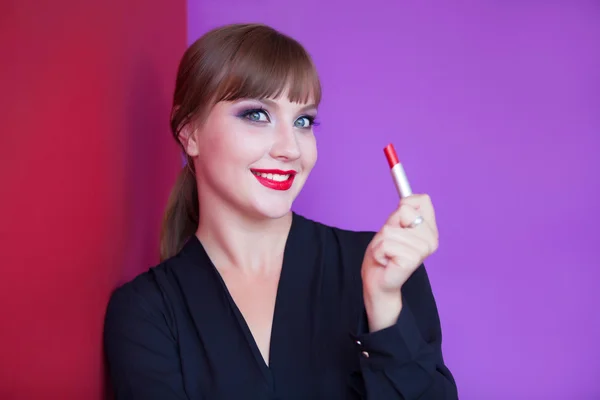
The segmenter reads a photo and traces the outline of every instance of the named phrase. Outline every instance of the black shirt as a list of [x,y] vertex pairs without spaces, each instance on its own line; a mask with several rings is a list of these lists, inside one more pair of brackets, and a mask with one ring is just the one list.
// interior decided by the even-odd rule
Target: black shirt
[[327,226],[294,214],[285,249],[273,319],[269,367],[264,361],[250,331],[218,272],[198,239],[193,235],[178,255],[165,261],[117,289],[110,299],[105,322],[104,342],[115,399],[263,400],[352,399],[457,399],[456,384],[442,357],[440,323],[435,302],[424,266],[419,267],[403,287],[403,307],[396,325],[369,334],[363,301],[360,270],[364,253],[375,232],[355,232]]

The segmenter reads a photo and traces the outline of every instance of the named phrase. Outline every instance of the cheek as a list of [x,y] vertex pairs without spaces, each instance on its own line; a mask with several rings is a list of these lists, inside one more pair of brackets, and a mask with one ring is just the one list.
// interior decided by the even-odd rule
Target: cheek
[[226,117],[217,124],[212,125],[210,131],[205,132],[204,149],[204,156],[211,159],[220,159],[224,161],[244,160],[244,155],[248,150],[248,145],[247,134],[241,130],[239,125]]
[[232,143],[231,146],[235,146],[242,158],[248,162],[254,162],[259,160],[267,154],[271,145],[271,136],[269,132],[266,128],[259,129],[255,127],[242,126],[238,128],[232,136],[235,143]]
[[318,158],[318,154],[316,140],[315,136],[311,134],[303,137],[298,141],[300,149],[302,156],[302,161],[306,169],[311,169],[315,164]]
[[211,124],[207,124],[199,136],[198,146],[199,148],[198,163],[201,169],[200,174],[208,178],[213,178],[217,176],[228,175],[228,166],[235,164],[236,154],[235,142],[232,130],[225,124],[221,121],[215,121]]

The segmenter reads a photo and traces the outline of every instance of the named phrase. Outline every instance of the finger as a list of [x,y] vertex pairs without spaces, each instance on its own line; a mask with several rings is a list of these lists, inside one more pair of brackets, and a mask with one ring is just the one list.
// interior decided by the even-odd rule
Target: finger
[[411,205],[407,204],[401,204],[399,208],[399,226],[405,228],[413,227],[413,223],[417,220],[418,217],[423,217],[420,212],[420,210],[418,210]]
[[400,226],[401,210],[401,204],[399,204],[397,208],[391,213],[385,222],[384,225],[391,226],[395,227]]
[[398,207],[388,218],[385,223],[385,225],[395,227],[401,226],[404,227],[408,227],[420,214],[412,205],[400,203]]
[[399,227],[393,227],[385,225],[380,232],[380,240],[391,240],[410,247],[427,256],[437,250],[438,244],[438,239],[430,229],[407,229]]
[[413,226],[413,224],[420,215],[412,206],[403,204],[390,216],[382,228],[384,232],[388,229],[392,230],[397,229],[408,230],[412,231],[414,235],[423,239],[428,243],[430,252],[437,250],[438,244],[438,234],[436,229],[433,229],[425,219],[418,226]]
[[439,234],[437,225],[435,212],[433,204],[429,195],[425,194],[415,194],[404,198],[401,201],[401,205],[409,205],[417,210],[424,219],[429,225],[432,230],[437,237]]
[[411,246],[391,240],[382,240],[373,247],[373,257],[380,265],[385,266],[389,265],[391,263],[403,267],[412,267],[420,265],[425,256],[421,251]]
[[[431,201],[428,195],[412,195],[402,199],[399,206],[387,219],[384,226],[402,227],[420,230],[428,230],[432,232],[435,239],[435,243],[434,247],[437,248],[437,243],[439,235],[435,219],[435,215]],[[423,219],[423,222],[417,226],[413,226],[414,222],[420,215]]]
[[417,210],[421,216],[432,224],[436,224],[436,220],[435,211],[430,196],[426,194],[414,194],[401,199],[400,204],[403,205],[408,205],[412,207]]

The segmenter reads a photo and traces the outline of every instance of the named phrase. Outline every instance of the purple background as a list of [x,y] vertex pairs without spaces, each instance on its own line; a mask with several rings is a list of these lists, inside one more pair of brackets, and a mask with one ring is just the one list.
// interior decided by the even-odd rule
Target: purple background
[[290,3],[278,0],[189,0],[188,27],[190,43],[210,28],[230,22],[264,22],[300,40],[313,56],[323,81],[324,93],[318,133],[319,160],[310,181],[295,205],[295,210],[312,218],[346,228],[377,230],[398,201],[381,149],[393,141],[416,192],[429,192],[437,208],[441,237],[440,249],[427,263],[442,318],[445,357],[458,382],[461,399],[600,399],[600,291],[598,266],[600,161],[600,5],[597,1],[469,1],[460,4],[374,0],[367,2],[308,0]]

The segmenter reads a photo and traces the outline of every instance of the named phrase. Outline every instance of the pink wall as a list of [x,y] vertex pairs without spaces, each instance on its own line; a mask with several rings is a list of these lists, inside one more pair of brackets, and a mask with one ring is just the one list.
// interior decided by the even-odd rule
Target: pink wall
[[104,383],[101,338],[104,313],[108,296],[117,283],[131,277],[157,261],[158,230],[163,207],[180,162],[179,154],[168,131],[168,113],[177,64],[186,44],[185,1],[157,0],[150,3],[133,0],[84,2],[72,0],[57,2],[10,0],[0,4],[0,247],[0,399],[102,399]]

